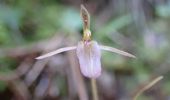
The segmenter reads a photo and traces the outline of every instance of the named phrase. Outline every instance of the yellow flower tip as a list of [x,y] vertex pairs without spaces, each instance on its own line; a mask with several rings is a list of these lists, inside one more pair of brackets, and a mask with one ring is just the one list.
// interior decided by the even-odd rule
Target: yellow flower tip
[[89,29],[85,29],[87,30],[84,30],[83,37],[83,41],[87,41],[91,40],[91,31]]

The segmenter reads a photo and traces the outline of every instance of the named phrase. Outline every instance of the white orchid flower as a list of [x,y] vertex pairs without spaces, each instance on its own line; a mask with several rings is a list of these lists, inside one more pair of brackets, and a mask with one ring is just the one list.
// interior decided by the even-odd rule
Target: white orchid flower
[[130,57],[135,58],[135,56],[131,54],[121,50],[108,46],[99,45],[96,41],[91,40],[91,31],[89,30],[90,22],[90,17],[88,12],[84,6],[82,4],[81,6],[81,16],[83,20],[84,26],[83,38],[82,41],[78,42],[78,45],[76,46],[67,47],[61,48],[46,54],[38,57],[35,59],[41,59],[49,57],[63,52],[74,50],[76,50],[76,53],[79,61],[81,73],[86,77],[91,78],[96,78],[100,76],[101,74],[101,69],[102,71],[101,64],[101,50],[109,51],[112,52],[126,56]]

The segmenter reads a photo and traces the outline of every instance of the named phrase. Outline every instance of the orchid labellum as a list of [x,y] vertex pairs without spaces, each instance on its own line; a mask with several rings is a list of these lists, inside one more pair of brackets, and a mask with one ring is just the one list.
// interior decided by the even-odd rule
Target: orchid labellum
[[64,51],[76,50],[76,53],[79,61],[81,73],[86,77],[91,78],[96,78],[100,76],[101,74],[101,50],[109,51],[112,52],[120,54],[126,56],[130,57],[135,58],[135,56],[131,54],[120,50],[112,47],[99,45],[96,41],[91,40],[91,31],[89,30],[90,28],[90,17],[88,12],[84,6],[82,4],[81,7],[81,15],[83,22],[84,26],[83,28],[84,32],[83,33],[83,37],[82,41],[78,42],[78,45],[76,46],[67,47],[61,48],[52,52],[46,54],[38,57],[35,59],[41,59],[52,56],[59,53],[66,52]]

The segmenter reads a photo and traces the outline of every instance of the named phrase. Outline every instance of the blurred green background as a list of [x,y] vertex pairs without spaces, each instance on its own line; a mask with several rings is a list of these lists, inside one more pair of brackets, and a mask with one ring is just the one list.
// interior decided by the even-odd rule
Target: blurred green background
[[80,91],[76,91],[80,83],[80,87],[85,86],[84,88],[89,99],[91,100],[91,89],[89,79],[81,76],[81,82],[74,76],[76,72],[73,68],[80,68],[73,66],[78,66],[75,52],[70,53],[63,53],[45,60],[39,61],[35,60],[34,58],[44,53],[49,52],[68,45],[75,45],[81,40],[82,32],[82,21],[80,15],[80,5],[84,4],[91,16],[91,23],[92,37],[101,44],[108,45],[131,53],[135,55],[138,59],[133,59],[110,53],[104,52],[102,54],[102,67],[103,69],[101,77],[97,78],[98,91],[100,100],[131,100],[136,91],[140,90],[143,85],[150,82],[155,77],[162,75],[165,76],[163,80],[142,94],[139,98],[139,100],[170,100],[170,80],[169,76],[170,68],[169,69],[170,61],[170,45],[169,47],[170,39],[170,0],[1,0],[0,3],[0,81],[0,98],[3,100],[28,100],[79,100]]

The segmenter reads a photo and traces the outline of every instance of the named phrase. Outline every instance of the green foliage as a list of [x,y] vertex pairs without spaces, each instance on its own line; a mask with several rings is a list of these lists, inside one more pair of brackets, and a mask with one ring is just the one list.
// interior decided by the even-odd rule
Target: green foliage
[[97,36],[97,38],[101,39],[102,38],[106,36],[111,33],[113,33],[123,28],[128,25],[132,22],[132,19],[130,15],[125,15],[121,16],[115,19],[115,18],[107,23],[105,24],[107,25],[103,25],[105,26],[99,29],[101,30],[99,30],[96,32],[95,32]]
[[0,92],[2,92],[6,89],[7,85],[5,82],[1,81],[0,82]]
[[170,17],[170,9],[169,11],[170,7],[170,3],[168,3],[166,4],[157,6],[156,9],[156,14],[161,17],[166,18]]
[[[170,49],[169,45],[170,41],[170,19],[170,3],[162,4],[152,4],[153,9],[146,8],[141,4],[141,10],[135,11],[139,9],[133,9],[129,10],[124,6],[122,7],[121,5],[128,5],[123,1],[115,1],[119,3],[119,6],[116,6],[114,10],[108,7],[106,11],[110,13],[115,12],[111,16],[115,17],[108,17],[111,19],[107,19],[107,14],[103,17],[106,23],[102,23],[103,26],[95,30],[95,23],[91,23],[92,28],[93,32],[92,31],[93,38],[99,42],[127,51],[128,51],[138,57],[134,60],[123,57],[116,54],[112,55],[109,53],[103,52],[102,65],[104,70],[113,72],[118,69],[121,70],[130,70],[132,73],[132,78],[129,83],[125,84],[125,86],[132,88],[134,84],[138,84],[143,82],[147,80],[152,74],[157,75],[161,73],[166,74],[169,69],[169,65],[170,57],[169,53]],[[63,2],[62,0],[3,0],[4,1],[0,6],[0,48],[7,47],[14,47],[20,44],[27,46],[32,43],[41,40],[52,37],[56,34],[69,34],[74,37],[82,28],[82,23],[80,15],[79,8]],[[16,60],[9,58],[0,58],[0,74],[7,74],[14,70],[22,60],[17,62]],[[60,89],[63,96],[67,94],[66,80],[63,78],[57,77],[59,81],[58,85]],[[168,76],[163,84],[163,89],[166,93],[170,93],[170,88],[169,86],[170,80]],[[97,14],[95,12],[91,15],[92,21],[94,17],[97,19],[103,10],[99,10]],[[0,92],[4,91],[6,87],[4,82],[0,82]],[[150,98],[143,95],[139,100],[149,100]],[[121,14],[117,15],[116,11],[117,12],[125,10],[126,9],[126,13]],[[92,7],[88,9],[93,9],[91,12],[95,9]],[[137,17],[138,20],[134,19]],[[154,14],[151,16],[152,12]],[[146,24],[142,24],[142,22]],[[81,39],[77,39],[77,41]]]
[[12,70],[16,68],[17,63],[14,59],[6,58],[0,58],[0,73],[8,73],[12,71]]
[[0,45],[6,45],[10,44],[11,41],[10,40],[9,34],[8,33],[7,35],[8,31],[5,26],[4,26],[2,22],[0,22]]

